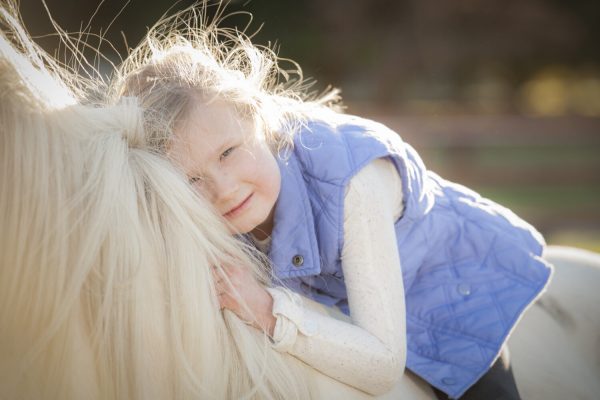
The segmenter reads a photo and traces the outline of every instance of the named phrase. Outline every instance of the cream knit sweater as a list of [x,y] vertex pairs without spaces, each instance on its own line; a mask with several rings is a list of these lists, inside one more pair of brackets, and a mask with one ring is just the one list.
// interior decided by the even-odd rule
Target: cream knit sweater
[[[368,165],[352,178],[347,188],[344,206],[344,246],[342,252],[342,265],[348,297],[351,319],[348,323],[303,307],[301,297],[283,288],[268,289],[274,299],[273,314],[277,319],[272,340],[275,348],[280,351],[289,353],[323,373],[347,384],[374,395],[383,393],[390,389],[403,373],[406,357],[405,311],[403,282],[393,222],[401,216],[403,209],[401,180],[392,162],[386,159],[378,159]],[[268,250],[269,242],[262,242],[258,246]]]

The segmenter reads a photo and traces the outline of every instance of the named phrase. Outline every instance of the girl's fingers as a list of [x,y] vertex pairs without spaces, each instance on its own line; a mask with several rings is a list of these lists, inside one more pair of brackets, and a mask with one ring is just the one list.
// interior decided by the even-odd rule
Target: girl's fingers
[[220,309],[228,309],[234,312],[236,312],[236,308],[237,304],[227,293],[223,293],[223,294],[218,295],[218,299],[220,307]]
[[218,274],[213,272],[212,276],[214,281],[216,285],[217,284],[224,281],[223,277],[219,275]]
[[213,265],[212,268],[213,272],[215,272],[222,275],[223,274],[229,275],[232,269],[233,268],[228,265]]
[[225,307],[226,301],[225,296],[222,294],[221,294],[217,295],[217,296],[219,304],[219,308],[222,310],[223,309],[227,307]]
[[236,297],[235,293],[235,289],[232,289],[231,285],[228,282],[224,281],[218,281],[220,282],[215,282],[215,286],[216,294],[219,296],[226,296],[231,299],[233,299]]
[[[229,279],[229,277],[221,270],[215,267],[212,267],[211,271],[213,278],[214,281],[216,285],[222,284],[226,284]],[[227,276],[227,280],[225,279]]]
[[236,284],[235,281],[228,276],[226,277],[219,273],[213,270],[213,277],[215,286],[217,293],[235,292],[235,288]]
[[223,283],[227,284],[227,283],[234,286],[236,281],[238,280],[233,277],[224,269],[216,267],[212,267],[211,272],[214,280],[216,284]]

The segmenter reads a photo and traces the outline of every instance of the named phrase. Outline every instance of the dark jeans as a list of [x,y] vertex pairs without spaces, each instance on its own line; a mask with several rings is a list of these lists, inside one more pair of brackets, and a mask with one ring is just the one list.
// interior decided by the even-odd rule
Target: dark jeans
[[[520,398],[509,361],[508,348],[505,346],[500,356],[489,370],[472,386],[459,398],[462,400],[520,400]],[[450,399],[446,394],[436,388],[432,387],[438,399],[443,400]]]

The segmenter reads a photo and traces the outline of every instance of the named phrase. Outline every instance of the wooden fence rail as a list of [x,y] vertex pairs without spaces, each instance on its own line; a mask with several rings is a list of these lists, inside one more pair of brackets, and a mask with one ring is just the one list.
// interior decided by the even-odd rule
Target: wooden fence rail
[[567,117],[553,118],[537,118],[518,116],[438,116],[414,117],[372,113],[369,117],[385,124],[397,132],[418,150],[428,167],[446,178],[469,186],[486,196],[507,206],[548,234],[563,229],[576,229],[597,232],[600,247],[600,118]]

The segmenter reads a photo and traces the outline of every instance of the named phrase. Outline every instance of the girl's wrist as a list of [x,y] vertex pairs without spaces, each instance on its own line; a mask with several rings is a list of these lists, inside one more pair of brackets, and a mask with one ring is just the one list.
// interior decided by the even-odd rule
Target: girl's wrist
[[265,321],[263,330],[268,336],[272,338],[273,336],[276,323],[276,318],[271,314],[266,317],[266,321]]
[[260,328],[271,337],[273,336],[274,330],[276,323],[276,318],[273,314],[273,298],[269,292],[265,290],[265,305],[263,309],[264,310],[261,314]]

